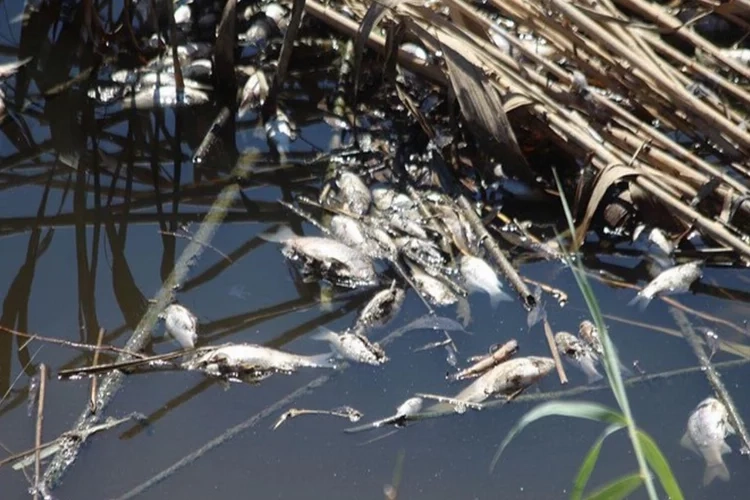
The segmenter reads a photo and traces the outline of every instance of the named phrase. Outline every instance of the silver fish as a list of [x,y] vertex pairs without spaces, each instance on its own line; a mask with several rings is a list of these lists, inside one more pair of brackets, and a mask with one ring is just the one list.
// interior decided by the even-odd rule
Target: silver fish
[[575,366],[586,375],[588,383],[592,383],[602,379],[603,377],[596,367],[599,362],[599,359],[595,352],[573,335],[567,332],[558,332],[555,336],[555,342],[559,353],[567,358],[569,362]]
[[579,338],[593,350],[597,355],[602,356],[604,352],[599,335],[599,332],[596,326],[590,321],[584,319],[579,326]]
[[370,190],[361,178],[354,173],[345,171],[340,174],[337,180],[337,184],[339,191],[339,195],[344,208],[355,215],[364,215],[368,213],[372,200],[372,196]]
[[693,451],[698,455],[702,455],[706,463],[706,467],[703,478],[703,484],[708,486],[716,477],[724,481],[729,481],[730,474],[721,456],[732,451],[725,441],[726,436],[735,432],[728,420],[728,413],[724,405],[715,398],[709,397],[701,402],[693,411],[689,417],[687,425],[687,429],[680,442],[682,446]]
[[238,112],[238,116],[242,116],[253,107],[262,105],[267,97],[269,92],[269,87],[267,79],[264,72],[259,69],[251,68],[247,72],[249,76],[243,88]]
[[354,218],[344,215],[337,214],[331,217],[329,224],[329,229],[333,236],[340,241],[345,244],[360,251],[371,258],[385,258],[387,253],[377,241],[370,237],[368,229],[364,225]]
[[465,281],[468,290],[473,292],[478,291],[482,291],[489,294],[492,307],[496,308],[500,301],[512,301],[511,297],[502,291],[502,285],[497,275],[490,265],[484,260],[480,258],[468,255],[464,255],[460,258],[459,265],[460,271]]
[[321,332],[313,336],[314,339],[329,342],[334,351],[341,357],[347,360],[359,363],[374,365],[381,365],[389,360],[384,351],[379,344],[370,342],[364,335],[357,333],[348,331],[341,333],[337,333],[321,327],[319,330]]
[[386,425],[393,425],[397,427],[403,427],[408,419],[418,414],[422,409],[424,402],[423,398],[419,397],[412,397],[403,402],[396,410],[394,414],[385,418],[359,426],[353,428],[345,429],[345,433],[356,433],[361,431],[374,429],[382,427]]
[[629,305],[638,305],[641,310],[645,309],[653,298],[659,294],[664,295],[668,295],[687,292],[692,284],[701,277],[702,273],[700,265],[701,261],[695,261],[673,267],[664,271],[650,282],[630,301]]
[[509,360],[492,368],[455,396],[454,399],[467,401],[473,403],[480,403],[494,395],[508,395],[527,388],[551,372],[554,368],[554,360],[546,357],[529,356]]
[[183,348],[194,348],[197,341],[197,320],[196,316],[183,306],[178,304],[171,304],[158,316],[165,321],[165,329],[169,336],[174,340]]
[[357,325],[367,329],[368,328],[383,326],[391,321],[400,310],[404,302],[406,294],[405,290],[397,285],[395,280],[391,287],[380,291],[375,294],[365,306],[360,313],[356,322]]
[[199,354],[183,363],[183,369],[200,369],[213,376],[236,376],[240,378],[247,374],[257,375],[256,379],[264,377],[276,372],[291,373],[302,367],[317,368],[336,368],[335,364],[331,359],[330,353],[306,356],[294,354],[258,345],[246,343],[242,344],[228,344],[212,348],[204,348]]
[[286,226],[274,234],[263,233],[260,237],[283,244],[282,253],[285,257],[293,261],[302,261],[305,267],[302,271],[318,273],[323,278],[339,286],[354,288],[358,286],[371,286],[377,284],[378,278],[370,258],[358,251],[344,244],[332,239],[320,237],[302,237],[296,235]]
[[438,247],[433,242],[418,238],[406,236],[398,238],[394,240],[400,251],[410,260],[418,264],[429,274],[433,276],[442,274],[445,269],[446,259]]
[[138,91],[132,96],[125,97],[122,103],[124,108],[149,109],[176,107],[187,107],[200,105],[209,102],[209,97],[207,93],[190,86],[186,84],[182,92],[178,92],[177,88],[172,84],[149,86]]
[[417,266],[411,266],[412,278],[420,291],[431,304],[438,306],[443,306],[455,304],[459,299],[448,286],[441,281],[431,276],[423,271]]
[[371,192],[373,203],[376,208],[384,212],[405,211],[411,210],[415,208],[415,204],[409,196],[390,187],[376,187],[371,190]]

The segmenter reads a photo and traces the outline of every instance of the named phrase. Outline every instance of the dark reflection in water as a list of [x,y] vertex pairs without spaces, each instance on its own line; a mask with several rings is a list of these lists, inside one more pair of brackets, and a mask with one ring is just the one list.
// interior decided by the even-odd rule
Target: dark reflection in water
[[[2,38],[16,43],[2,47],[3,58],[36,57],[15,76],[3,82],[9,113],[0,124],[0,255],[1,325],[14,330],[92,344],[104,327],[104,344],[124,345],[222,188],[235,182],[229,161],[215,160],[196,164],[190,161],[218,111],[211,106],[142,112],[96,105],[82,84],[45,98],[44,93],[74,77],[72,69],[101,64],[101,56],[78,48],[78,34],[70,24],[50,43],[46,36],[55,16],[41,13],[21,33],[19,25],[3,23]],[[287,377],[274,377],[257,386],[223,386],[191,373],[161,373],[129,377],[106,415],[122,416],[136,410],[148,416],[148,425],[132,424],[94,436],[55,494],[58,498],[116,498],[132,490],[238,424],[244,430],[139,494],[137,498],[383,498],[383,487],[391,481],[400,451],[405,452],[399,498],[486,498],[533,499],[566,497],[581,459],[602,429],[593,423],[551,418],[535,425],[514,441],[491,476],[486,469],[498,443],[531,404],[521,402],[492,410],[426,421],[363,446],[373,435],[344,435],[348,421],[322,417],[296,418],[275,431],[268,429],[286,406],[265,416],[265,409],[319,377],[319,373],[303,372]],[[276,202],[300,194],[314,197],[327,164],[317,153],[327,145],[333,130],[308,103],[320,101],[335,72],[300,74],[288,103],[306,141],[295,140],[282,169],[276,156],[269,153],[262,124],[252,113],[236,123],[235,143],[240,156],[254,149],[255,166],[211,243],[178,291],[179,300],[199,316],[201,345],[225,342],[255,342],[300,353],[319,353],[323,345],[308,336],[318,325],[338,330],[349,326],[369,295],[367,291],[334,296],[332,303],[321,303],[321,286],[304,282],[282,259],[277,247],[257,236],[280,222],[293,223],[298,233],[315,234]],[[458,386],[448,386],[443,378],[448,368],[441,350],[413,353],[413,349],[440,337],[422,330],[407,335],[388,348],[392,361],[383,367],[357,366],[331,376],[293,402],[293,406],[326,409],[348,404],[363,412],[367,420],[384,416],[416,392],[453,394]],[[610,280],[594,285],[623,360],[652,373],[697,365],[685,340],[648,327],[676,329],[664,302],[655,301],[644,314],[623,306],[636,293],[611,284],[639,282],[646,274],[636,257],[591,245],[585,248],[585,266]],[[733,480],[701,488],[702,460],[678,446],[690,410],[712,391],[700,371],[632,386],[629,393],[638,423],[657,439],[689,498],[745,498],[750,485],[747,460],[735,452],[725,458]],[[25,411],[30,382],[43,362],[52,370],[91,364],[93,355],[4,334],[0,334],[0,433],[3,456],[33,447],[35,422]],[[750,275],[746,271],[708,270],[693,294],[677,300],[701,313],[695,324],[714,327],[747,358],[746,318]],[[472,296],[472,335],[456,337],[462,360],[512,336],[519,340],[522,353],[544,355],[548,349],[540,328],[527,333],[525,312],[516,301],[492,310],[483,296]],[[52,376],[47,384],[44,441],[68,430],[89,399],[89,381],[59,382]],[[587,315],[570,273],[557,262],[531,262],[520,268],[525,275],[568,291],[571,300],[563,310],[551,303],[549,313],[553,329],[574,331]],[[608,439],[590,484],[597,485],[636,469],[625,434]],[[721,373],[742,415],[750,415],[750,402],[745,385],[750,369],[744,365]],[[3,499],[28,497],[25,476],[4,465],[0,470]],[[425,313],[421,304],[412,294],[391,328],[400,327]],[[614,406],[610,393],[604,389],[580,397]],[[148,349],[164,353],[174,347],[159,336]],[[549,376],[538,390],[560,390],[557,380]],[[584,384],[585,377],[569,368],[572,387]],[[719,351],[714,362],[736,359],[737,355]],[[4,4],[11,18],[22,7]]]

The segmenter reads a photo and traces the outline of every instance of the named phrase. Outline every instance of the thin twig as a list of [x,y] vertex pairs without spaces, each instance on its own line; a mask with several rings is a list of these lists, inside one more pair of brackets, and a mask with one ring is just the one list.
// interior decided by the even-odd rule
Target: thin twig
[[547,341],[561,384],[567,384],[568,382],[564,367],[561,361],[559,353],[554,339],[554,335],[546,317],[544,317],[543,322],[544,330]]
[[35,500],[39,499],[41,472],[41,456],[42,434],[42,429],[44,414],[44,406],[46,386],[47,370],[46,365],[42,363],[40,366],[40,383],[36,424],[35,451],[35,470],[33,492],[33,496]]
[[104,351],[136,357],[144,358],[143,354],[132,352],[126,349],[123,349],[108,345],[98,346],[92,345],[41,336],[36,334],[31,334],[13,330],[2,325],[0,325],[0,331],[6,332],[12,335],[28,339],[27,342],[35,341],[45,342],[60,345],[71,348],[92,351]]
[[[91,378],[90,401],[89,399],[90,406],[90,410],[93,414],[97,409],[96,403],[97,385],[97,380],[96,376]],[[92,364],[95,367],[98,363],[99,353],[105,330],[104,328],[100,328],[98,334],[97,345],[97,349],[94,353]]]
[[199,244],[216,252],[217,253],[231,264],[233,261],[227,254],[218,249],[214,246],[208,243],[204,242],[196,242],[193,235],[174,232],[170,231],[166,231],[160,230],[159,234],[176,237],[177,238],[183,238],[188,240]]

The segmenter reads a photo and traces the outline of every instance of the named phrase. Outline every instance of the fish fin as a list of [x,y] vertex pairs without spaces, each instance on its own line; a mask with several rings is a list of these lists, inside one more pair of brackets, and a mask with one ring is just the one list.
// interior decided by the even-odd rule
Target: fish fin
[[732,435],[736,434],[736,431],[733,425],[732,424],[727,422],[726,427],[727,433]]
[[693,452],[698,455],[701,455],[700,452],[695,445],[687,432],[685,432],[682,437],[680,441],[680,445],[685,448]]
[[327,328],[323,327],[318,327],[316,331],[310,338],[317,341],[325,341],[330,343],[334,343],[338,335],[333,331]]
[[619,367],[621,375],[624,378],[629,378],[633,376],[633,371],[631,370],[621,362],[620,361]]
[[723,481],[729,481],[730,477],[730,474],[728,469],[723,461],[719,461],[719,462],[711,464],[707,464],[704,474],[703,479],[703,485],[706,486],[710,484],[713,480],[717,478]]
[[492,308],[495,309],[497,308],[500,302],[507,302],[512,301],[512,298],[499,288],[488,295],[490,295],[490,303]]
[[464,328],[469,325],[472,319],[471,310],[468,300],[462,297],[459,297],[457,302],[456,309],[456,314],[458,319],[460,319],[462,324]]
[[628,302],[628,306],[637,306],[640,311],[644,311],[652,300],[652,297],[647,297],[643,295],[639,292],[632,300]]
[[594,369],[591,371],[587,371],[586,373],[587,379],[587,383],[590,384],[597,382],[603,379],[604,377],[598,370]]
[[729,453],[731,453],[732,449],[731,448],[726,442],[722,442],[722,444],[720,448],[720,451],[721,455]]
[[289,226],[282,225],[276,230],[269,230],[261,233],[256,236],[262,239],[270,242],[283,243],[288,240],[297,237],[297,236]]

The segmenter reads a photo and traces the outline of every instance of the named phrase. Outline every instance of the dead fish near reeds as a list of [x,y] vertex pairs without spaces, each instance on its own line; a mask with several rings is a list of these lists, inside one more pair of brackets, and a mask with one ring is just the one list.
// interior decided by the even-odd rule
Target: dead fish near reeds
[[510,395],[526,389],[551,372],[554,368],[554,360],[546,357],[529,356],[509,360],[492,368],[455,396],[454,399],[466,401],[472,403],[480,403],[493,396],[504,395]]
[[357,328],[362,328],[366,329],[383,326],[390,322],[399,312],[404,302],[406,295],[406,291],[394,280],[389,288],[380,291],[375,294],[365,306],[360,313],[356,322]]
[[447,261],[445,257],[436,244],[431,241],[425,239],[409,236],[397,238],[394,240],[401,253],[410,260],[417,264],[429,274],[435,276],[445,274]]
[[506,361],[518,351],[518,342],[514,339],[512,339],[502,345],[490,351],[490,353],[479,357],[475,357],[471,359],[474,363],[473,365],[456,373],[447,375],[446,379],[450,381],[458,381],[479,376],[488,370]]
[[591,321],[585,320],[579,324],[579,338],[593,350],[597,355],[602,356],[604,353],[598,329]]
[[183,306],[179,304],[170,304],[159,314],[159,318],[164,320],[167,334],[184,349],[194,348],[197,341],[197,318],[193,313]]
[[460,259],[459,267],[468,289],[471,292],[481,291],[487,293],[490,297],[491,307],[496,308],[501,301],[512,301],[511,297],[503,292],[501,283],[497,275],[490,265],[484,259],[469,255],[463,255]]
[[412,397],[403,402],[396,410],[394,414],[379,420],[353,428],[345,429],[345,433],[355,433],[367,430],[376,429],[388,425],[392,425],[396,427],[403,427],[407,424],[408,419],[418,414],[422,409],[424,401],[421,397]]
[[262,106],[269,93],[269,85],[264,71],[253,67],[249,67],[244,72],[249,76],[242,90],[238,112],[238,116],[241,117],[251,109],[256,106]]
[[588,383],[592,383],[602,379],[603,377],[596,366],[599,362],[598,356],[590,347],[568,332],[558,332],[555,336],[555,340],[556,346],[560,354],[564,356],[567,360],[586,375]]
[[380,238],[374,238],[372,229],[366,227],[358,220],[346,215],[337,214],[331,217],[328,228],[334,238],[372,258],[379,259],[387,258],[390,253],[380,242]]
[[185,87],[179,91],[175,84],[157,85],[149,86],[142,89],[131,96],[124,97],[122,104],[124,108],[132,108],[148,110],[152,109],[165,108],[188,107],[201,105],[209,102],[209,97],[207,93],[186,83]]
[[378,277],[370,258],[358,251],[333,239],[321,237],[304,237],[295,235],[288,227],[284,227],[275,233],[265,233],[259,236],[269,241],[279,242],[283,244],[282,253],[289,260],[302,263],[302,271],[304,275],[315,275],[330,282],[335,285],[347,288],[356,288],[362,286],[375,286],[378,282]]
[[454,304],[458,301],[458,297],[448,286],[438,279],[431,276],[415,265],[409,264],[411,269],[412,278],[419,290],[427,299],[432,304],[438,306],[445,306]]
[[336,368],[336,364],[332,361],[329,353],[313,355],[300,355],[254,344],[242,343],[244,344],[226,344],[221,346],[206,348],[181,364],[181,368],[187,370],[199,370],[211,376],[232,380],[236,380],[248,382],[258,382],[275,373],[290,374],[301,368]]
[[735,432],[728,420],[728,413],[726,407],[715,398],[709,397],[701,402],[693,411],[688,420],[687,429],[680,442],[682,446],[693,451],[697,454],[703,456],[706,463],[706,467],[703,478],[703,484],[707,485],[717,478],[724,481],[729,481],[730,475],[721,455],[731,452],[731,448],[726,444],[725,439],[728,435]]
[[701,267],[701,261],[695,261],[670,268],[661,273],[644,287],[629,303],[629,305],[637,305],[641,310],[645,309],[653,298],[657,295],[668,295],[687,292],[693,283],[700,278],[702,274]]
[[342,333],[338,333],[319,326],[319,332],[313,336],[314,339],[328,342],[331,346],[334,352],[341,358],[354,362],[378,366],[383,364],[389,360],[384,351],[378,343],[370,342],[368,338],[360,333],[350,331],[346,331]]
[[379,210],[385,212],[409,212],[415,209],[415,203],[409,196],[396,190],[391,187],[374,187],[371,191],[372,200],[375,207]]
[[360,216],[364,215],[368,213],[372,202],[372,196],[369,189],[360,176],[351,172],[345,171],[340,173],[336,181],[338,189],[338,195],[343,208],[350,213]]

